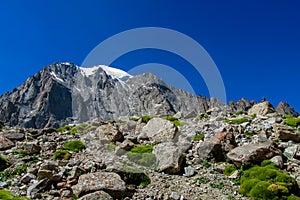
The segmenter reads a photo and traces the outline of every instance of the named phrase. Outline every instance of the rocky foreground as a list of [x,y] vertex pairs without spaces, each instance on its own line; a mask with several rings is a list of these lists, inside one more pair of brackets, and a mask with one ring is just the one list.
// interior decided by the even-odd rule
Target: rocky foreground
[[[282,172],[287,174],[298,183],[291,186],[291,183],[271,184],[277,186],[276,195],[291,195],[290,199],[299,199],[296,191],[300,182],[300,153],[299,149],[300,135],[300,119],[289,116],[284,116],[275,111],[271,104],[267,102],[254,105],[248,112],[226,113],[214,107],[205,113],[198,115],[192,114],[185,116],[178,112],[175,116],[147,116],[132,118],[121,118],[115,121],[106,122],[99,120],[95,120],[81,124],[63,127],[59,129],[31,129],[11,127],[1,125],[0,138],[0,187],[13,193],[17,196],[24,196],[30,199],[79,199],[83,200],[94,199],[199,199],[252,199],[240,194],[240,179],[244,168],[253,164],[259,164],[265,160],[270,160]],[[294,187],[288,191],[283,189]]]

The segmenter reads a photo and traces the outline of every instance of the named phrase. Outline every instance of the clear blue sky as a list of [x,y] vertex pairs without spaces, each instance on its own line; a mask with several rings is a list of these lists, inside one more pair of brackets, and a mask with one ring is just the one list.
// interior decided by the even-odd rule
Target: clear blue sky
[[[225,1],[203,0],[185,1],[135,0],[121,1],[108,0],[96,1],[63,1],[57,0],[47,1],[33,0],[21,1],[12,0],[0,3],[0,56],[1,60],[0,87],[1,94],[18,86],[30,76],[37,72],[46,65],[56,62],[63,62],[70,61],[80,65],[89,52],[102,41],[115,34],[133,28],[153,26],[173,29],[183,33],[193,38],[205,48],[216,64],[221,74],[225,84],[228,100],[238,100],[243,97],[260,101],[263,95],[276,106],[280,100],[288,102],[300,112],[300,93],[298,88],[300,75],[300,2],[296,0],[281,1],[283,0]],[[114,66],[126,71],[133,66],[145,63],[154,62],[166,64],[188,74],[191,67],[175,56],[167,53],[153,50],[132,52],[115,61]],[[198,94],[208,95],[208,91],[201,77],[194,77],[191,75],[188,79]]]

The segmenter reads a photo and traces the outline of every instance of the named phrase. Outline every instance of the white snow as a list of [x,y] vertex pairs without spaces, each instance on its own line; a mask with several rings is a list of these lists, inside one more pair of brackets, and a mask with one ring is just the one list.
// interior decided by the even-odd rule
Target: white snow
[[57,80],[61,82],[64,82],[64,80],[63,80],[57,76],[54,72],[50,72],[51,75]]
[[80,68],[85,76],[89,76],[94,74],[99,68],[98,66],[94,66],[94,67],[87,68],[81,67]]
[[97,66],[96,66],[89,68],[80,67],[85,76],[89,76],[94,74],[95,73],[96,73],[99,68],[103,69],[106,73],[107,74],[111,76],[112,78],[122,80],[127,79],[132,77],[131,75],[124,71],[116,68],[110,67],[103,65],[99,65]]

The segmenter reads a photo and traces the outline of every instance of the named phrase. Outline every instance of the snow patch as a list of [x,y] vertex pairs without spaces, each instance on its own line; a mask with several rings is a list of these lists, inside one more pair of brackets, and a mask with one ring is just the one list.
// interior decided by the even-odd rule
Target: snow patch
[[88,68],[80,67],[81,70],[85,76],[90,76],[96,73],[99,68],[100,68],[105,71],[107,75],[109,75],[114,79],[118,79],[122,81],[128,80],[127,79],[132,77],[131,75],[124,71],[119,69],[110,67],[103,65],[98,65],[100,66],[96,66]]
[[57,80],[61,82],[64,82],[64,80],[63,80],[57,76],[54,72],[50,72],[51,75]]

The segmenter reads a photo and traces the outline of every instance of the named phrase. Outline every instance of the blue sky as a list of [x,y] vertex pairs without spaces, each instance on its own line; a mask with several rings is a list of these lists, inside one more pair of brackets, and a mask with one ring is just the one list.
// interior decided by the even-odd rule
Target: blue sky
[[[225,85],[228,100],[238,100],[243,97],[260,101],[263,95],[276,106],[280,100],[288,102],[300,112],[300,94],[298,89],[300,74],[300,1],[292,0],[284,1],[280,0],[228,1],[201,0],[189,1],[167,1],[149,0],[137,1],[133,0],[123,1],[106,0],[96,1],[41,1],[37,0],[19,1],[13,0],[0,3],[0,56],[1,60],[0,87],[1,94],[18,86],[30,76],[37,72],[46,65],[56,62],[63,62],[70,61],[80,65],[91,50],[104,40],[120,32],[130,29],[141,27],[162,27],[175,30],[185,34],[194,39],[205,48],[219,69]],[[114,62],[113,66],[127,71],[134,66],[146,63],[161,63],[173,67],[185,75],[197,94],[208,95],[208,90],[201,76],[196,76],[189,63],[168,52],[156,50],[139,50],[125,55]]]

